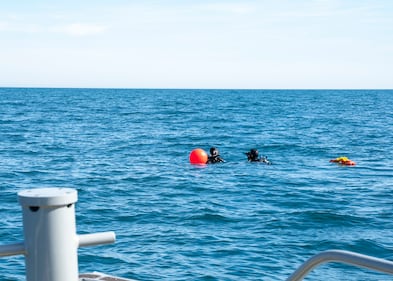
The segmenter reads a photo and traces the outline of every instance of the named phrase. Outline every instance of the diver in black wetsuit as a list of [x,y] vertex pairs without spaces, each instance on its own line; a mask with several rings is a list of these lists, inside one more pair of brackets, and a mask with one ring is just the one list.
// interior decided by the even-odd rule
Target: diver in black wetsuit
[[272,163],[266,158],[268,157],[265,156],[259,158],[259,153],[257,149],[251,149],[250,151],[245,153],[249,162],[262,162],[269,165]]
[[211,147],[210,150],[210,156],[209,154],[207,164],[219,163],[220,162],[226,162],[220,157],[218,149],[214,147]]

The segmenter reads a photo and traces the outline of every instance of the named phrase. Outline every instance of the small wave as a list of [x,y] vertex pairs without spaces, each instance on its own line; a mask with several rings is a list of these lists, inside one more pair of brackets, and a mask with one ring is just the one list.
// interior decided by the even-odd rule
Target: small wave
[[188,218],[185,218],[185,220],[194,221],[198,221],[210,223],[212,222],[217,223],[217,222],[222,223],[227,222],[231,222],[235,221],[235,220],[222,215],[216,214],[212,214],[207,213],[203,214],[189,216]]
[[304,221],[309,221],[313,224],[318,224],[322,223],[325,225],[329,225],[345,227],[349,227],[351,226],[369,222],[368,218],[364,217],[355,216],[355,215],[339,213],[329,210],[314,210],[310,211],[302,212],[301,215]]

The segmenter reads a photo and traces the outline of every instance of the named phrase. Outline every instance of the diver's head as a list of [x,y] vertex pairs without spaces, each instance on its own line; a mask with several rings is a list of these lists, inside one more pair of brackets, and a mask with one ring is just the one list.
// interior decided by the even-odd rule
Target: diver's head
[[258,159],[258,156],[259,154],[257,149],[252,149],[248,152],[244,154],[246,154],[249,161],[252,161]]
[[251,149],[250,151],[250,155],[253,157],[257,158],[259,154],[258,150],[256,149]]
[[210,148],[210,153],[212,156],[216,156],[219,155],[219,152],[217,148],[213,147]]

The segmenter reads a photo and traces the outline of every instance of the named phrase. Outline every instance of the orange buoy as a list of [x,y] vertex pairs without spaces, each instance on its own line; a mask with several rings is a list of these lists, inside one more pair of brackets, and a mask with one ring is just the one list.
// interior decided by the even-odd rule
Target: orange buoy
[[197,148],[197,149],[192,150],[189,156],[190,163],[193,164],[197,164],[201,165],[202,164],[206,164],[207,160],[208,160],[208,156],[206,152],[202,149],[201,148]]

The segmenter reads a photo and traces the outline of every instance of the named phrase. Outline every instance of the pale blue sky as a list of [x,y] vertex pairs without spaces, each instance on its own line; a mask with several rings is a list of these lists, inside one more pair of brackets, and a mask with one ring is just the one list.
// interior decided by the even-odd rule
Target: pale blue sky
[[69,0],[65,1],[0,1],[0,86],[152,88],[256,88],[264,89],[319,88],[393,88],[393,0],[290,0],[194,1],[180,0],[164,1],[86,0],[81,1]]

